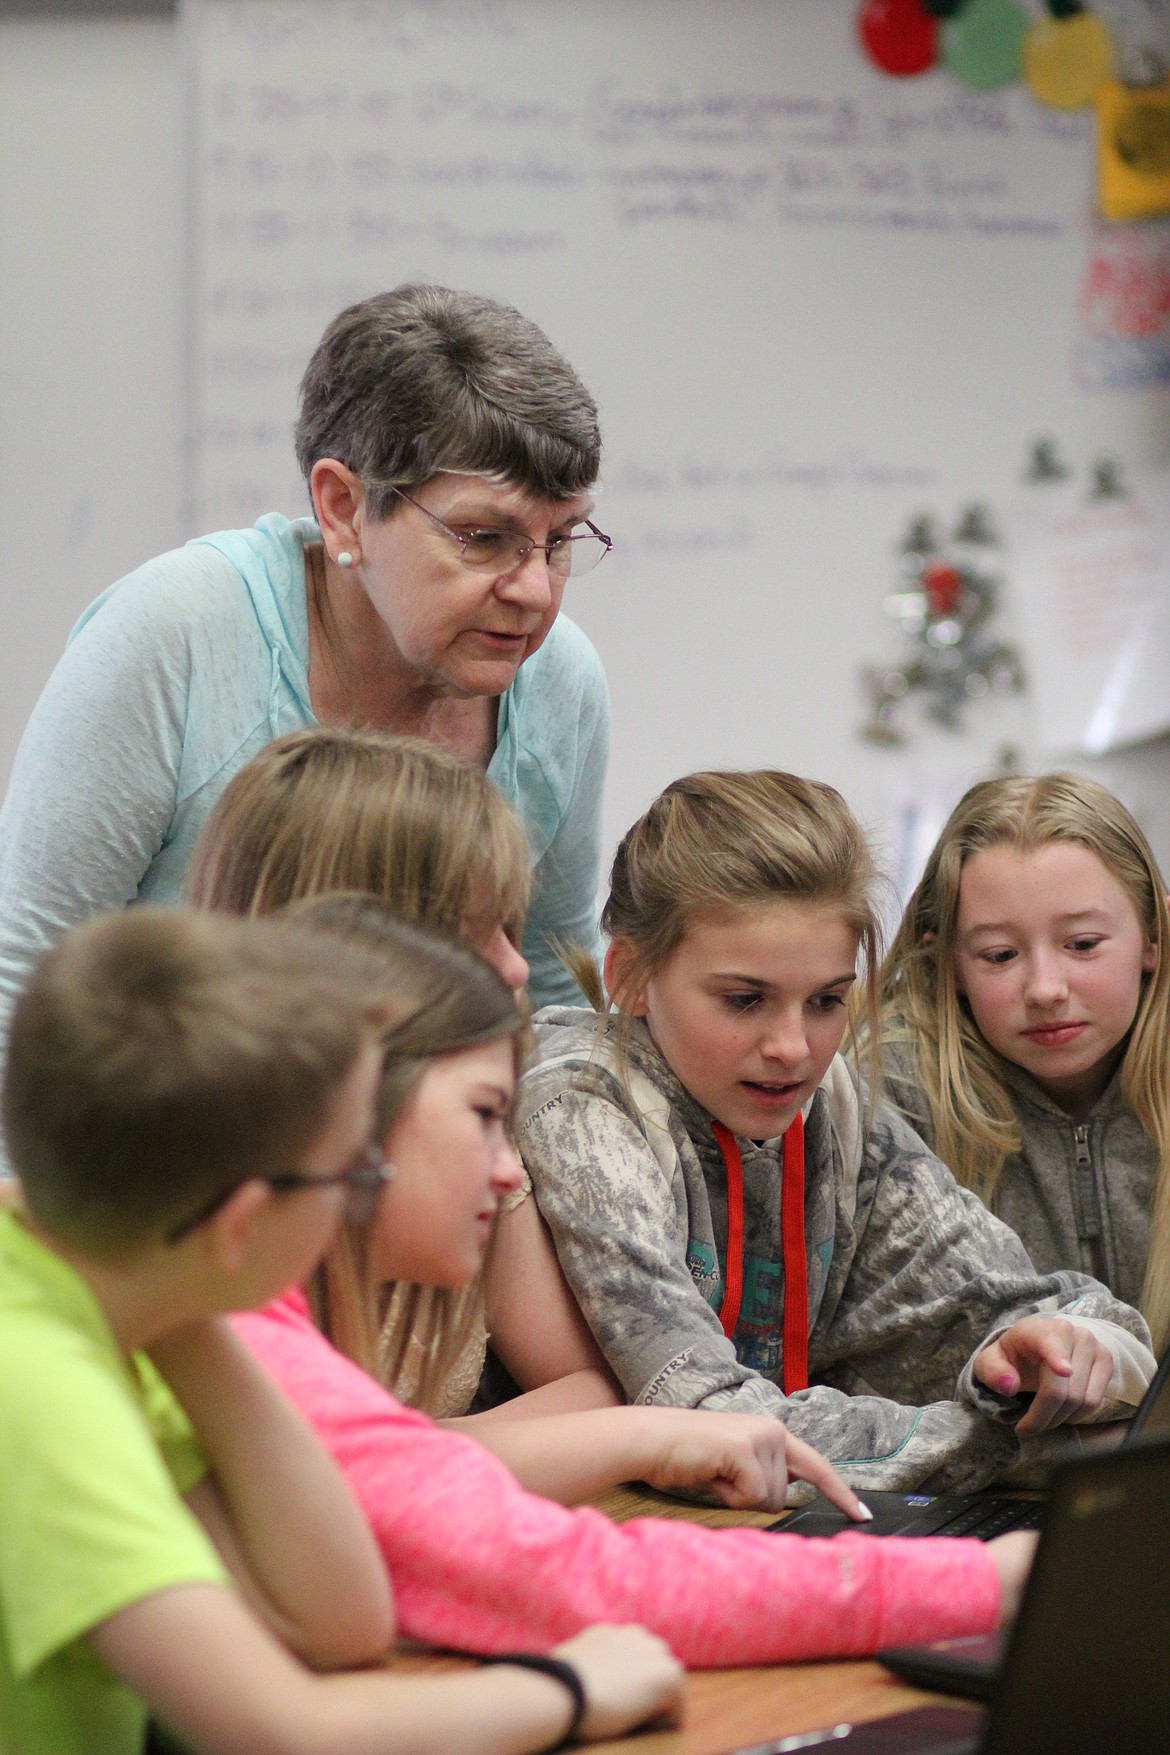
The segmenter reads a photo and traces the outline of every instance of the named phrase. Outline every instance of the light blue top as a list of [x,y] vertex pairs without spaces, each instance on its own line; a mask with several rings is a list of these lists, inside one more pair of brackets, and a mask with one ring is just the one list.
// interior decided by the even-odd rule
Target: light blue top
[[[136,902],[177,903],[189,857],[210,811],[232,775],[273,738],[317,723],[310,706],[304,544],[320,539],[315,523],[272,514],[252,528],[207,536],[150,561],[104,592],[82,616],[29,721],[0,818],[0,1020],[6,1015],[30,962],[72,923]],[[535,1006],[581,996],[548,943],[551,936],[597,948],[600,812],[608,742],[608,697],[600,660],[582,632],[561,615],[499,702],[497,744],[487,771],[524,820],[534,855],[534,893],[524,945]]]

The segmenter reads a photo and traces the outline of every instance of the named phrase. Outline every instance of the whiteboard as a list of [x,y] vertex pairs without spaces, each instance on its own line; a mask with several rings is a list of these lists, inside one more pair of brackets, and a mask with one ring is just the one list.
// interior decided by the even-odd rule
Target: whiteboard
[[881,614],[899,536],[919,509],[950,519],[969,499],[1008,500],[1033,437],[1052,433],[1078,468],[1106,449],[1143,468],[1167,461],[1166,384],[1110,375],[1084,314],[1086,275],[1106,244],[1092,214],[1092,121],[1042,108],[1022,87],[980,96],[939,71],[909,82],[884,78],[861,56],[852,0],[192,0],[185,9],[192,164],[189,528],[251,523],[262,511],[307,509],[289,438],[299,374],[324,326],[342,305],[404,280],[431,279],[504,298],[541,323],[600,402],[606,451],[596,519],[616,540],[603,569],[571,587],[565,607],[599,646],[614,697],[614,754],[606,812],[611,842],[668,780],[696,766],[777,764],[833,781],[872,822],[891,819],[916,769],[944,768],[955,784],[984,770],[1000,742],[1039,756],[1028,702],[986,703],[959,738],[923,731],[903,756],[862,744],[859,666],[897,654],[899,636]]

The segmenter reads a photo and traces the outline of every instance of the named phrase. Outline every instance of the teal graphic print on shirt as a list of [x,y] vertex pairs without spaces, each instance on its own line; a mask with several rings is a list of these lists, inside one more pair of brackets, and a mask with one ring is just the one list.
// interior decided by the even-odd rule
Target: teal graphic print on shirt
[[746,1367],[770,1375],[779,1369],[782,1355],[781,1266],[775,1259],[748,1255],[745,1260],[743,1296],[739,1321],[734,1338],[737,1357]]
[[[780,1295],[781,1265],[772,1258],[749,1255],[744,1260],[742,1301],[735,1337],[736,1355],[745,1366],[766,1374],[778,1370],[782,1351],[779,1327],[782,1309]],[[720,1311],[724,1296],[724,1280],[713,1247],[701,1241],[691,1240],[687,1252],[687,1266],[694,1282],[713,1309]]]
[[717,1309],[722,1301],[723,1283],[714,1248],[706,1242],[690,1240],[686,1258],[688,1271],[705,1300]]

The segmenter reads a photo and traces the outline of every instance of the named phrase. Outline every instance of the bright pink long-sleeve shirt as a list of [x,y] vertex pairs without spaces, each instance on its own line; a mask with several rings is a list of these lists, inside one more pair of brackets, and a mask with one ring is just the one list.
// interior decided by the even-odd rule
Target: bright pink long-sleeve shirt
[[987,1631],[998,1619],[999,1587],[993,1560],[979,1541],[875,1538],[850,1533],[822,1541],[746,1528],[713,1530],[678,1520],[644,1518],[618,1525],[590,1508],[570,1510],[524,1490],[504,1465],[480,1445],[404,1407],[333,1347],[313,1325],[304,1296],[297,1290],[236,1321],[239,1333],[315,1429],[344,1472],[387,1559],[401,1633],[420,1641],[477,1652],[546,1649],[594,1622],[640,1622],[664,1638],[687,1667],[702,1668],[869,1655],[879,1646]]

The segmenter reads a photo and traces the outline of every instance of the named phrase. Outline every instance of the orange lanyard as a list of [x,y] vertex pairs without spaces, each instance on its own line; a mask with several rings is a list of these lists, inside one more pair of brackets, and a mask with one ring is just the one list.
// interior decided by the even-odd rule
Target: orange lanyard
[[[781,1204],[781,1224],[784,1276],[783,1355],[783,1387],[786,1395],[808,1387],[808,1299],[804,1217],[804,1118],[798,1113],[784,1134]],[[743,1280],[743,1161],[734,1135],[721,1123],[713,1121],[713,1131],[724,1160],[727,1189],[727,1235],[724,1300],[719,1314],[724,1333],[730,1340],[739,1319]]]

